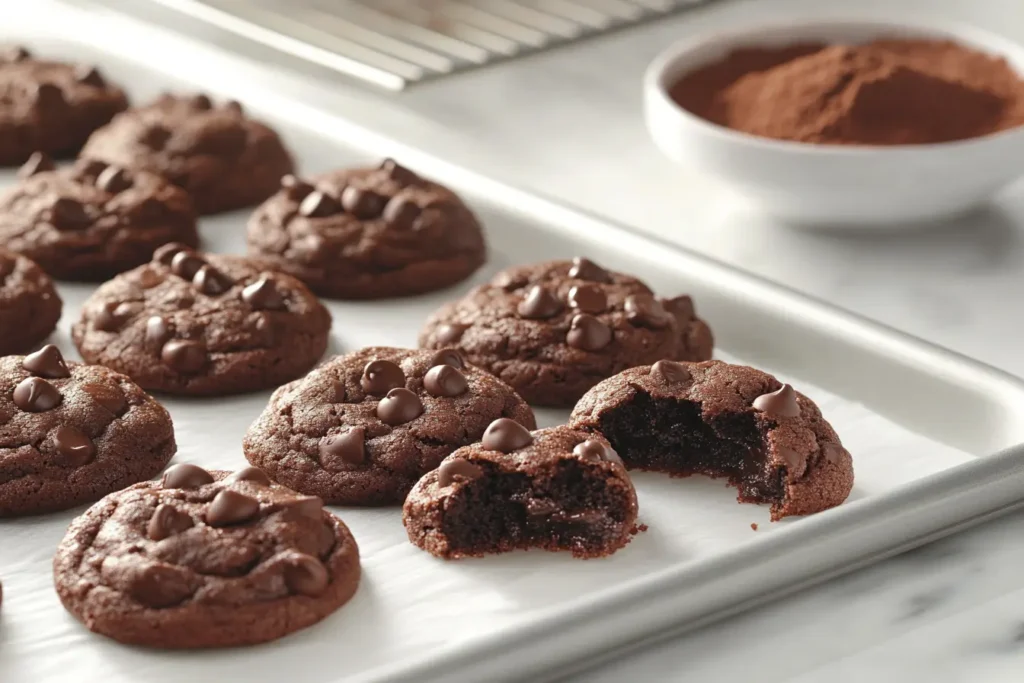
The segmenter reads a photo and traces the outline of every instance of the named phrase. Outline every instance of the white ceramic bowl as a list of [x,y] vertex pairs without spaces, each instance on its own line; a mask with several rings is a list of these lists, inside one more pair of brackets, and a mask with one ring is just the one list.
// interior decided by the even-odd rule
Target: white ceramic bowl
[[790,221],[826,227],[853,225],[885,226],[930,221],[971,210],[1024,173],[1024,127],[961,141],[923,145],[879,146],[822,145],[775,140],[746,134],[713,124],[681,108],[668,95],[669,88],[685,73],[720,58],[740,46],[778,46],[806,40],[859,43],[881,36],[949,38],[988,53],[1004,57],[1018,72],[1024,74],[1024,47],[1009,40],[968,26],[915,21],[824,20],[799,22],[710,35],[672,45],[650,65],[645,76],[644,89],[646,125],[655,143],[666,155],[684,167],[714,175],[763,207],[766,212]]

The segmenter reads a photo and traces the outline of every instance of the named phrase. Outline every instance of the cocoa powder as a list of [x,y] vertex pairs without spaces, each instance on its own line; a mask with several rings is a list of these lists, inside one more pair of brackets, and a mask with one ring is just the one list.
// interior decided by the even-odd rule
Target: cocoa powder
[[705,119],[739,131],[770,138],[824,144],[898,145],[936,143],[977,137],[1024,124],[1024,80],[1003,60],[949,41],[892,38],[859,45],[798,44],[777,48],[746,48],[733,51],[722,60],[688,73],[671,88],[671,96],[680,106]]

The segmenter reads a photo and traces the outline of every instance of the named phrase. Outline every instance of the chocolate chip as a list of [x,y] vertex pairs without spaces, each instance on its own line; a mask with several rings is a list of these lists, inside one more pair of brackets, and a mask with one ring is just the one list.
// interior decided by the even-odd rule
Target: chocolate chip
[[203,370],[207,363],[207,348],[203,342],[191,340],[170,340],[162,348],[160,356],[164,365],[177,372],[185,374],[196,374]]
[[194,523],[191,516],[168,504],[159,504],[151,517],[147,526],[147,535],[150,540],[159,541],[193,527]]
[[242,104],[236,100],[228,100],[224,103],[224,107],[227,111],[231,112],[237,116],[241,116],[244,112],[244,108]]
[[605,461],[622,464],[622,460],[614,449],[600,440],[590,439],[576,445],[573,450],[573,453],[582,459],[595,462]]
[[792,472],[800,470],[804,464],[805,460],[796,450],[783,446],[781,446],[776,449],[777,454],[782,458],[785,463],[788,470]]
[[259,339],[263,346],[268,348],[273,346],[278,342],[277,329],[272,320],[269,319],[265,313],[258,313],[255,322],[253,325],[255,332],[259,335]]
[[317,597],[323,594],[329,584],[329,576],[325,567],[317,558],[303,553],[291,552],[284,561],[284,580],[290,592],[310,597]]
[[422,403],[416,394],[405,388],[396,388],[389,391],[385,397],[379,402],[376,411],[377,417],[386,424],[395,426],[407,423],[422,415],[424,410]]
[[91,219],[85,206],[79,201],[66,197],[59,197],[52,205],[49,210],[49,222],[59,230],[75,230],[84,228],[91,223]]
[[22,179],[30,177],[39,173],[53,171],[56,167],[52,159],[44,152],[37,151],[31,154],[27,161],[21,166],[17,174]]
[[292,174],[287,174],[281,177],[281,188],[289,199],[296,202],[300,202],[307,196],[314,191],[313,185],[304,181]]
[[192,280],[195,275],[207,262],[190,250],[181,250],[173,256],[171,263],[171,271],[176,275],[187,280]]
[[679,320],[688,321],[694,319],[696,316],[694,305],[691,297],[685,295],[663,301],[663,306],[668,312]]
[[37,107],[45,109],[64,107],[66,103],[62,89],[58,86],[51,83],[40,83],[35,87],[34,99]]
[[73,73],[75,80],[79,83],[99,88],[106,86],[106,82],[99,70],[94,66],[84,64],[76,66]]
[[139,138],[140,142],[153,150],[161,150],[172,135],[171,131],[166,127],[158,123],[153,123],[143,130]]
[[504,271],[497,274],[492,280],[493,285],[505,291],[511,292],[521,288],[528,284],[528,280],[521,274],[515,274]]
[[609,345],[613,337],[612,329],[601,321],[587,314],[578,314],[572,319],[569,331],[567,335],[567,343],[572,347],[588,351],[597,351]]
[[272,482],[268,475],[262,470],[255,467],[249,466],[235,472],[228,476],[224,481],[229,482],[235,482],[246,481],[265,486],[270,486]]
[[192,249],[186,245],[178,242],[171,242],[158,247],[154,252],[151,261],[162,264],[167,266],[171,266],[175,257],[182,252],[192,252]]
[[436,397],[453,397],[465,393],[468,389],[468,382],[465,376],[457,369],[449,365],[438,365],[431,368],[424,377],[424,387],[429,394]]
[[128,189],[133,185],[127,173],[124,169],[113,166],[107,166],[97,177],[95,183],[98,188],[106,192],[114,194],[119,193]]
[[586,280],[596,282],[607,283],[611,281],[610,273],[587,258],[577,257],[572,260],[572,265],[568,273],[568,277],[576,279]]
[[31,57],[31,53],[23,46],[14,46],[3,50],[0,54],[0,60],[11,62],[19,62],[27,60]]
[[394,229],[407,230],[412,228],[416,220],[422,212],[417,203],[413,200],[407,197],[399,196],[395,196],[388,201],[384,208],[382,216],[385,222]]
[[509,453],[529,445],[533,442],[533,438],[529,431],[517,422],[509,418],[499,418],[491,423],[485,431],[481,441],[482,445],[485,449]]
[[233,285],[233,281],[221,271],[210,265],[204,265],[197,270],[192,279],[193,286],[200,292],[209,296],[214,296],[222,294],[228,290]]
[[607,298],[603,290],[596,286],[590,285],[578,285],[571,288],[568,294],[568,302],[571,307],[586,313],[596,314],[604,311],[607,306]]
[[321,442],[319,450],[321,462],[331,470],[331,461],[337,461],[349,465],[359,465],[365,462],[365,427],[352,427],[341,433],[326,438]]
[[385,171],[388,177],[398,183],[404,185],[416,184],[420,179],[419,176],[409,169],[402,166],[390,158],[386,158],[381,164],[380,168]]
[[75,467],[81,467],[94,459],[96,451],[95,443],[86,433],[72,426],[60,426],[53,432],[53,438],[57,453],[63,457],[70,464]]
[[380,216],[385,204],[385,198],[373,191],[350,186],[342,192],[341,199],[342,206],[345,211],[360,219],[367,220]]
[[433,356],[431,363],[431,367],[441,365],[445,365],[460,369],[464,369],[466,366],[465,360],[460,352],[454,349],[442,349]]
[[360,381],[362,388],[369,394],[382,395],[395,388],[404,387],[406,378],[400,366],[390,360],[373,360],[366,365]]
[[166,608],[180,603],[190,596],[193,590],[186,575],[185,570],[178,566],[162,564],[152,564],[139,569],[132,574],[132,578],[129,588],[130,595],[137,601],[147,606],[155,608]]
[[162,316],[151,316],[146,322],[145,340],[147,344],[153,347],[161,347],[169,340],[172,335],[168,322]]
[[303,216],[312,218],[323,217],[339,213],[342,209],[341,205],[333,196],[321,191],[312,191],[303,199],[299,207],[299,213]]
[[331,402],[338,403],[344,403],[347,399],[347,391],[344,382],[337,380],[332,380],[332,390],[333,396]]
[[212,108],[213,104],[210,98],[204,94],[197,94],[190,99],[190,104],[194,109],[201,110],[208,110]]
[[198,466],[188,463],[181,463],[169,467],[164,473],[161,480],[162,487],[166,489],[197,489],[203,486],[214,482],[214,477],[206,470]]
[[63,356],[58,347],[52,344],[48,344],[39,350],[26,356],[22,363],[23,369],[39,377],[52,379],[69,378],[71,374]]
[[661,360],[653,364],[650,371],[652,375],[658,376],[667,383],[680,383],[690,380],[692,376],[688,368],[684,364],[669,360]]
[[125,322],[137,314],[142,310],[142,304],[138,302],[125,302],[107,301],[93,314],[92,321],[97,330],[112,332],[119,330]]
[[36,377],[30,377],[19,383],[15,388],[13,394],[13,401],[17,407],[26,412],[45,412],[58,406],[62,401],[62,396],[56,387],[44,379]]
[[848,451],[840,445],[832,443],[828,443],[822,449],[823,455],[828,462],[834,464],[838,463],[844,459],[849,457]]
[[454,344],[461,340],[462,336],[469,327],[469,325],[459,324],[442,324],[437,330],[435,337],[437,342],[441,344]]
[[563,309],[563,304],[552,292],[540,285],[535,285],[528,292],[525,298],[518,304],[517,311],[521,317],[529,319],[544,319],[553,317]]
[[222,527],[247,522],[259,514],[260,504],[257,499],[230,489],[224,489],[217,493],[207,509],[205,518],[208,525],[215,527]]
[[660,302],[652,297],[640,297],[631,295],[626,298],[624,305],[627,319],[632,325],[654,329],[663,329],[671,323],[671,317]]
[[127,400],[120,388],[115,386],[96,383],[91,383],[82,386],[81,389],[94,402],[107,411],[116,416],[121,415],[127,405]]
[[797,417],[802,413],[798,403],[796,393],[792,386],[784,383],[779,390],[759,396],[752,403],[754,409],[772,415],[782,417]]
[[473,481],[483,476],[483,469],[477,465],[463,458],[457,458],[445,459],[438,469],[438,476],[437,481],[439,486],[444,487],[450,486],[457,481]]
[[297,498],[278,503],[280,509],[300,517],[318,520],[322,518],[324,505],[323,500],[315,496],[303,496]]
[[285,300],[278,290],[273,280],[265,276],[259,280],[245,287],[241,294],[242,300],[255,310],[280,310],[285,308]]

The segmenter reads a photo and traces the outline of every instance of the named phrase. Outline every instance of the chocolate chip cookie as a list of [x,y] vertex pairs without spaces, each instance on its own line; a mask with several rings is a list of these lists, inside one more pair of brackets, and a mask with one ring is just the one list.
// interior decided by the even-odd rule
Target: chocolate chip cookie
[[509,268],[458,301],[443,306],[429,318],[420,336],[420,345],[427,348],[457,346],[470,362],[484,368],[511,384],[530,404],[570,408],[585,392],[600,381],[627,368],[652,363],[662,358],[681,360],[705,360],[711,357],[713,342],[710,328],[696,316],[693,303],[688,295],[660,300],[639,278],[609,271],[586,259],[580,257],[570,261],[553,261]]
[[156,173],[187,190],[200,214],[209,214],[236,209],[259,203],[277,191],[281,177],[293,171],[293,161],[276,132],[265,125],[247,117],[239,103],[230,101],[218,106],[207,95],[177,96],[165,94],[149,105],[124,112],[90,137],[80,155],[130,170],[142,170]]
[[0,165],[9,166],[23,163],[35,152],[40,150],[55,156],[71,156],[79,150],[93,131],[106,124],[119,112],[128,107],[126,95],[120,88],[109,83],[96,67],[85,64],[70,64],[33,58],[25,47],[15,46],[0,49],[0,159]]
[[443,288],[467,278],[486,261],[486,247],[481,228],[475,216],[453,192],[420,176],[389,159],[378,167],[341,170],[306,180],[289,175],[282,179],[281,190],[256,210],[248,225],[249,255],[300,279],[322,296],[344,299],[367,299],[406,296]]
[[130,171],[100,162],[84,160],[58,170],[47,155],[36,152],[22,168],[20,183],[0,194],[0,240],[7,248],[31,257],[53,277],[68,280],[100,281],[148,261],[156,248],[169,242],[179,242],[192,246],[198,245],[195,214],[187,194],[161,177],[144,171]]
[[157,474],[174,455],[176,448],[171,419],[167,411],[126,377],[107,368],[66,362],[56,346],[49,345],[28,356],[0,357],[0,517],[33,514],[62,510],[99,499],[109,493]]
[[303,284],[288,275],[262,270],[244,258],[199,253],[174,242],[157,249],[151,262],[122,274],[100,286],[85,304],[81,319],[73,326],[72,337],[86,362],[105,365],[128,375],[148,390],[187,395],[223,395],[272,388],[302,375],[317,362],[326,349],[331,322],[330,313]]
[[345,604],[354,595],[360,579],[359,548],[345,524],[324,509],[321,501],[271,483],[264,473],[252,467],[233,474],[182,464],[167,469],[161,482],[144,482],[106,497],[73,522],[54,559],[54,583],[65,608],[91,630],[124,643],[170,649],[230,647],[267,642],[315,624]]
[[575,428],[604,436],[621,456],[627,467],[668,473],[675,476],[703,475],[726,478],[739,489],[739,502],[770,503],[772,520],[813,513],[842,504],[851,491],[854,478],[851,456],[813,401],[767,373],[752,368],[715,361],[691,364],[661,361],[649,366],[630,369],[595,386],[575,407],[570,424]]
[[602,437],[561,426],[532,432],[516,422],[505,417],[490,424],[480,442],[457,450],[418,482],[405,501],[403,519],[411,542],[435,556],[450,559],[533,548],[571,551],[574,556],[585,558],[607,556],[626,545],[635,531],[638,498],[618,455]]
[[332,359],[302,379],[277,389],[260,418],[250,428],[243,443],[247,460],[266,471],[275,480],[304,493],[319,496],[330,504],[353,505],[400,504],[414,483],[455,449],[478,440],[493,420],[507,416],[533,428],[535,424],[533,412],[513,390],[492,375],[466,364],[459,353],[450,349],[430,351],[372,347]]
[[25,353],[49,336],[54,330],[61,316],[62,302],[50,277],[34,262],[13,252],[0,248],[0,356],[16,353]]

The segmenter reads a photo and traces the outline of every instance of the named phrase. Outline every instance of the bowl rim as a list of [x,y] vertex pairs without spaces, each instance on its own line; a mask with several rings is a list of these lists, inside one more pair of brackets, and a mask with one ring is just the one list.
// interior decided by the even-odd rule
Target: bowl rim
[[1024,45],[1005,36],[967,23],[937,19],[922,19],[909,15],[882,15],[866,14],[826,16],[813,19],[775,20],[767,22],[749,22],[741,26],[676,41],[660,52],[646,68],[643,79],[645,108],[658,107],[664,112],[672,112],[676,118],[676,123],[698,128],[701,132],[727,142],[741,143],[768,151],[820,155],[824,154],[857,157],[878,155],[948,153],[1024,136],[1024,124],[1000,131],[965,139],[936,143],[890,145],[860,144],[813,143],[764,137],[726,127],[703,118],[685,109],[673,100],[667,91],[679,76],[674,76],[672,83],[666,82],[677,61],[716,43],[733,43],[739,48],[747,38],[750,45],[755,45],[769,33],[855,26],[870,29],[918,32],[957,41],[1007,59],[1024,80]]

